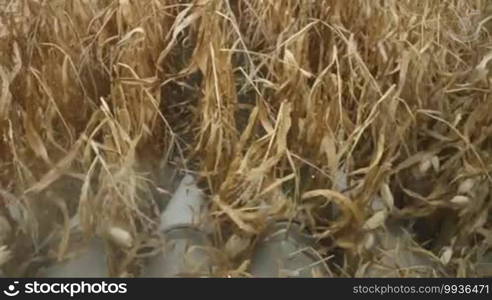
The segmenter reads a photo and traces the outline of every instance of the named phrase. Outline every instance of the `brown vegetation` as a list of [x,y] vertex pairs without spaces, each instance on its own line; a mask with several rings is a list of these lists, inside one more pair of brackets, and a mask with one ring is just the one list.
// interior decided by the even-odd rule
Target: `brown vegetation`
[[388,222],[397,222],[412,232],[412,247],[442,264],[445,271],[436,275],[478,276],[477,265],[492,247],[491,186],[492,152],[492,105],[490,68],[492,57],[492,9],[486,0],[409,1],[313,0],[182,0],[76,0],[68,1],[2,0],[0,39],[0,185],[2,239],[5,273],[22,275],[33,274],[44,257],[64,258],[72,247],[71,224],[79,224],[84,236],[100,235],[109,225],[127,230],[136,242],[131,249],[108,248],[114,274],[137,275],[132,266],[144,242],[157,228],[158,213],[172,169],[198,174],[208,194],[214,222],[214,242],[224,259],[217,276],[246,274],[248,255],[227,255],[237,243],[244,253],[249,253],[243,242],[253,244],[270,219],[297,219],[317,238],[318,252],[326,259],[337,276],[365,275],[361,270],[379,258],[372,243]]

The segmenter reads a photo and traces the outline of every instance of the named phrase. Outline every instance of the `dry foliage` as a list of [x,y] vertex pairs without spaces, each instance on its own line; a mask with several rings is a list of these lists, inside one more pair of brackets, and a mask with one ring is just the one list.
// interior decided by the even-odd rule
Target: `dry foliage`
[[[396,0],[374,1],[352,0],[234,0],[73,0],[69,1],[0,0],[0,164],[1,236],[3,264],[7,274],[30,275],[47,256],[61,258],[67,255],[74,226],[88,237],[116,228],[128,247],[109,246],[108,253],[113,274],[133,274],[135,258],[157,227],[159,199],[165,191],[166,165],[199,175],[209,194],[218,253],[235,253],[222,257],[223,265],[216,275],[247,273],[247,243],[253,243],[271,218],[300,220],[318,240],[320,255],[333,258],[329,261],[338,276],[361,275],[370,263],[385,260],[374,248],[388,221],[397,222],[413,234],[401,236],[402,243],[441,262],[444,271],[424,275],[477,276],[475,265],[492,250],[491,183],[492,157],[492,93],[491,81],[492,39],[492,5],[487,0]],[[226,243],[233,236],[238,242]]]

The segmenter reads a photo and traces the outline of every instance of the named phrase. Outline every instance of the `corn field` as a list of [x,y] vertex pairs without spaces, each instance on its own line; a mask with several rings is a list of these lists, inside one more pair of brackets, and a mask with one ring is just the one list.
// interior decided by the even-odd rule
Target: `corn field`
[[311,276],[350,277],[481,277],[492,275],[492,2],[485,0],[380,0],[376,1],[348,0],[0,0],[0,266],[4,276],[39,276],[40,269],[72,259],[93,238],[101,239],[107,263],[107,277],[140,277],[150,253],[157,247],[161,214],[184,174],[193,176],[204,195],[208,213],[199,218],[212,242],[207,249],[215,262],[209,277],[251,277],[251,259],[272,221],[295,222],[314,242],[311,247],[317,263],[325,265],[326,273]]

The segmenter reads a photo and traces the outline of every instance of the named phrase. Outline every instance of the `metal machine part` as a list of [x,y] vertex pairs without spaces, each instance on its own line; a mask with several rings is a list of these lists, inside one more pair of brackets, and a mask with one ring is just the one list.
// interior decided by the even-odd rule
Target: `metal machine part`
[[87,246],[77,251],[74,256],[64,261],[55,263],[55,264],[39,271],[39,277],[50,278],[65,278],[72,277],[76,278],[85,277],[93,277],[97,278],[108,277],[108,270],[105,251],[104,242],[100,239],[96,238],[91,240]]
[[206,233],[199,228],[199,217],[204,211],[204,200],[202,191],[197,187],[195,179],[191,176],[187,175],[183,179],[177,189],[161,216],[161,224],[160,229],[163,235],[163,245],[158,254],[150,258],[142,273],[142,277],[183,277],[188,276],[193,277],[210,276],[212,263],[209,250],[211,243]]
[[320,257],[313,248],[314,242],[313,238],[304,232],[299,224],[290,222],[276,222],[270,226],[266,233],[264,238],[260,241],[253,256],[251,265],[250,272],[254,277],[324,277],[328,276],[329,272],[328,268],[321,257]]
[[426,277],[445,276],[446,273],[440,261],[431,255],[431,253],[415,247],[410,232],[406,231],[402,225],[397,223],[392,225],[388,223],[384,229],[381,228],[375,231],[374,260],[360,271],[357,277]]
[[210,246],[210,242],[207,235],[198,229],[188,226],[181,226],[167,230],[164,234],[163,246],[160,252],[155,256],[151,258],[143,273],[143,277],[203,277],[210,276],[212,266],[209,252]]
[[164,210],[161,215],[161,222],[160,229],[164,231],[169,228],[181,225],[191,226],[192,225],[197,225],[200,217],[204,211],[204,201],[203,192],[198,187],[194,178],[186,174],[180,183],[177,189]]
[[480,277],[492,277],[492,252],[489,252],[480,259],[475,266],[476,268],[477,275]]

